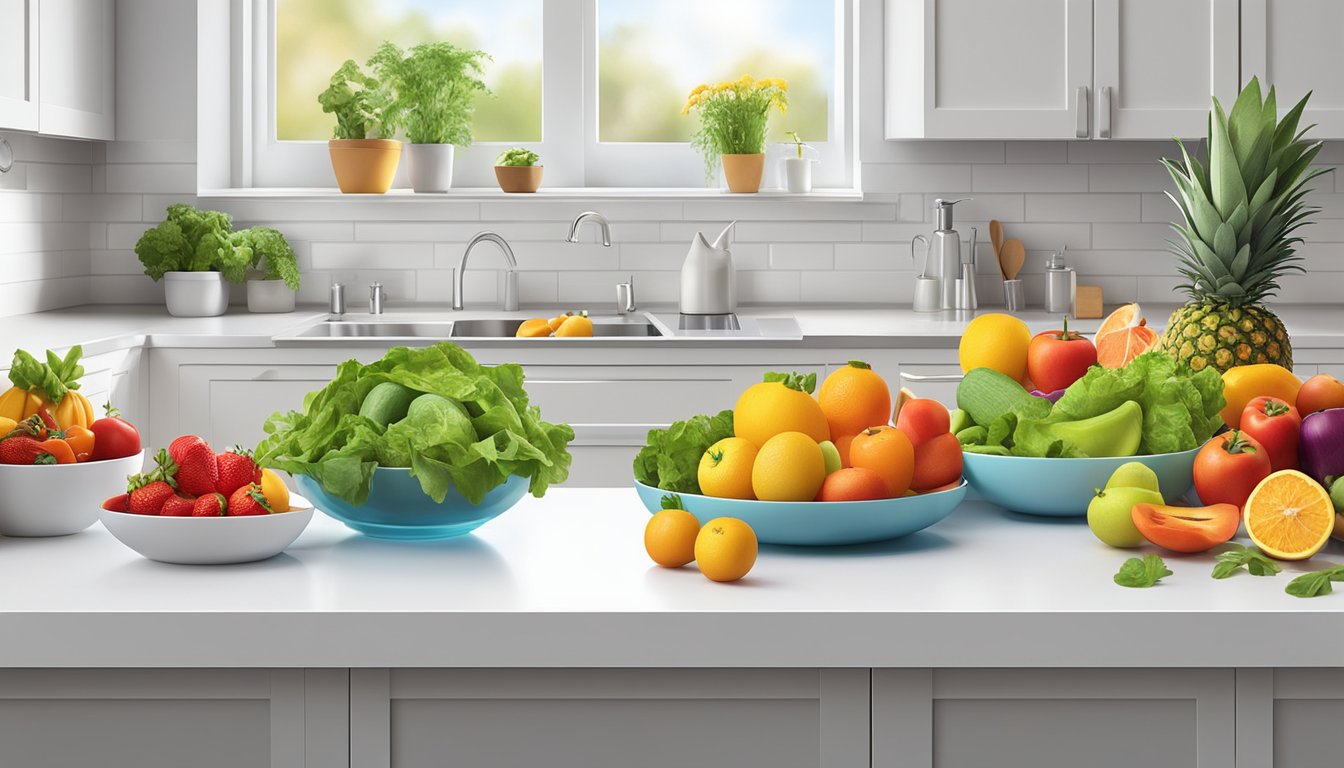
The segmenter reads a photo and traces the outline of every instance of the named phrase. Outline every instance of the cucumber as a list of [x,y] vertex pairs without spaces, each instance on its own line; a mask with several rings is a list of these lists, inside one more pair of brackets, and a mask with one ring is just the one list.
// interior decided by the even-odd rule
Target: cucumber
[[949,430],[952,434],[956,434],[970,427],[975,426],[969,415],[963,410],[958,408],[951,411],[949,415]]
[[966,412],[975,424],[987,426],[1006,413],[1014,413],[1020,419],[1042,420],[1048,417],[1052,406],[1047,400],[1032,395],[1023,388],[1021,384],[1004,374],[988,368],[977,368],[965,374],[956,395],[958,407]]
[[396,382],[384,382],[375,386],[366,396],[360,406],[359,415],[369,419],[382,427],[386,427],[405,418],[413,401],[422,394]]

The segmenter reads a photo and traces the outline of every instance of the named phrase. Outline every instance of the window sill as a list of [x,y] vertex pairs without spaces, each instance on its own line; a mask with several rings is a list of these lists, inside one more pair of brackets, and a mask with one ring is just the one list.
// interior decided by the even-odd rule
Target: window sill
[[334,188],[238,188],[234,189],[203,189],[198,191],[198,197],[204,199],[262,199],[296,201],[327,201],[344,200],[393,204],[401,203],[468,202],[497,201],[505,199],[563,201],[614,201],[618,200],[699,201],[711,200],[728,202],[765,200],[784,203],[793,201],[826,202],[859,202],[863,200],[863,191],[855,189],[819,189],[807,194],[795,194],[776,189],[764,190],[755,194],[736,194],[713,188],[545,188],[533,194],[507,194],[496,188],[462,188],[443,193],[415,193],[408,189],[394,189],[385,194],[345,194]]

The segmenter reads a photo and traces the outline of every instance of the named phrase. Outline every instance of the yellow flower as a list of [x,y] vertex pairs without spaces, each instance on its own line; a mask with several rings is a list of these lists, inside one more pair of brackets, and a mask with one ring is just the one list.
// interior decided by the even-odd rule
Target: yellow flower
[[735,85],[734,83],[725,81],[718,84],[715,88],[716,92],[721,92],[730,90],[734,89]]
[[754,79],[752,76],[744,74],[738,81],[739,84],[748,86],[754,83]]

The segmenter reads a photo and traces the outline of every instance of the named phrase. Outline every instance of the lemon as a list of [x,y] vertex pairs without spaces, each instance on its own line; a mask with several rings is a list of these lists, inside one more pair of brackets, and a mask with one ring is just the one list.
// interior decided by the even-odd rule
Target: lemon
[[261,487],[263,495],[274,513],[286,512],[290,510],[290,496],[288,488],[278,474],[269,469],[262,469]]
[[756,457],[752,471],[752,487],[757,499],[765,501],[813,501],[817,496],[826,477],[826,462],[821,448],[817,442],[808,435],[798,432],[784,432],[769,439],[761,448]]
[[752,486],[752,470],[758,451],[755,445],[743,438],[734,437],[721,440],[709,448],[702,457],[698,469],[698,481],[703,494],[711,497],[750,500],[755,498]]
[[1015,316],[1003,314],[987,314],[975,318],[964,331],[959,346],[959,358],[961,369],[965,373],[977,368],[991,368],[1020,382],[1026,377],[1028,347],[1031,341],[1031,333],[1027,325]]

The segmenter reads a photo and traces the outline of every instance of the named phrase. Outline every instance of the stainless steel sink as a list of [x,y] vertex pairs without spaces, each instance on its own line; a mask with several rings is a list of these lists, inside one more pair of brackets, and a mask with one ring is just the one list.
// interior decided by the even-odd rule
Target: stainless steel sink
[[[492,339],[513,338],[524,321],[520,319],[477,319],[455,321],[453,325],[452,338],[487,338]],[[663,333],[655,326],[648,322],[606,322],[596,321],[593,326],[593,336],[599,338],[623,337],[628,338],[651,338],[662,337]]]
[[385,322],[321,322],[295,335],[297,339],[416,339],[443,340],[449,338],[453,323],[407,323]]

